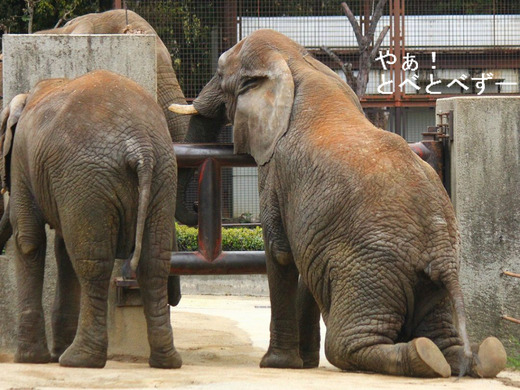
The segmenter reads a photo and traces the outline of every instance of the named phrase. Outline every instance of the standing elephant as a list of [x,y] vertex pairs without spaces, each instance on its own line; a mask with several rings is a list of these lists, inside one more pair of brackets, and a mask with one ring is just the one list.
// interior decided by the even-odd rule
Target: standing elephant
[[[115,258],[131,258],[131,267],[136,272],[142,295],[151,351],[149,362],[152,367],[172,368],[181,367],[181,359],[174,347],[166,292],[171,252],[176,247],[174,221],[177,166],[164,115],[152,96],[134,82],[117,74],[99,70],[73,80],[53,79],[41,81],[26,95],[17,95],[3,111],[0,117],[4,166],[3,185],[10,193],[9,209],[15,248],[19,317],[16,362],[39,362],[57,361],[63,366],[104,367],[107,357],[107,294]],[[50,354],[47,347],[42,306],[42,289],[46,244],[45,223],[56,229],[55,249],[58,266],[57,290],[52,322],[54,344]]]
[[438,177],[431,167],[414,154],[401,137],[374,127],[365,117],[355,94],[334,72],[316,60],[302,47],[283,35],[271,30],[258,30],[220,56],[216,74],[189,108],[182,110],[213,118],[227,116],[234,126],[235,152],[252,154],[258,165],[261,217],[264,233],[271,304],[270,347],[259,365],[263,367],[301,368],[318,366],[319,357],[319,321],[320,311],[326,325],[325,353],[331,363],[344,370],[365,370],[387,374],[426,377],[447,377],[453,374],[492,377],[505,368],[505,349],[496,338],[490,337],[480,345],[470,345],[466,332],[463,298],[458,278],[459,235],[452,205]]

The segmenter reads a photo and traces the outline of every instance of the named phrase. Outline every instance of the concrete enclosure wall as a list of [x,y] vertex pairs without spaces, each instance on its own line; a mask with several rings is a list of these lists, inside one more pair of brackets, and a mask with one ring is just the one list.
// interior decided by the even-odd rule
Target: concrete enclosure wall
[[[127,76],[140,84],[156,98],[156,68],[155,35],[3,35],[3,54],[4,106],[17,94],[26,92],[41,79],[62,77],[73,78],[96,69],[106,69]],[[136,356],[145,356],[149,354],[144,316],[141,307],[124,308],[126,315],[121,315],[121,309],[115,307],[115,288],[112,283],[109,295],[109,335],[109,355],[129,354]],[[10,239],[6,249],[6,255],[0,257],[0,354],[15,352],[17,312],[16,307],[16,282],[13,247]],[[47,327],[47,338],[50,347],[52,338],[50,330],[50,316],[54,295],[56,275],[56,264],[54,254],[54,232],[47,229],[47,251],[43,303]],[[113,277],[117,275],[121,268],[115,266]]]
[[469,97],[437,100],[437,114],[453,110],[453,128],[454,140],[451,146],[451,195],[458,219],[461,236],[461,269],[460,278],[465,296],[469,332],[473,342],[480,341],[491,334],[499,337],[509,351],[519,353],[520,325],[502,319],[503,314],[520,320],[520,279],[503,275],[504,270],[520,274],[520,97]]
[[68,78],[74,78],[96,69],[106,69],[131,78],[149,91],[155,97],[157,81],[156,73],[155,35],[114,34],[80,35],[15,35],[7,34],[2,37],[3,47],[3,74],[4,84],[3,88],[4,106],[17,94],[26,92],[42,79],[63,77]]

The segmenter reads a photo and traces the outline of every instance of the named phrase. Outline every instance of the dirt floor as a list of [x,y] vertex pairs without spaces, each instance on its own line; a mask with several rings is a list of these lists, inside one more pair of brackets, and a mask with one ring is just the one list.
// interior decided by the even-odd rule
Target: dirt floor
[[500,374],[498,378],[491,380],[466,378],[434,379],[421,379],[383,376],[374,374],[341,372],[330,365],[323,357],[319,368],[308,370],[282,370],[258,368],[258,364],[268,345],[269,311],[269,302],[267,298],[222,297],[210,296],[184,296],[179,306],[172,310],[172,318],[176,346],[183,358],[183,368],[176,370],[151,369],[143,359],[126,359],[122,361],[110,360],[104,369],[82,369],[64,368],[56,364],[37,365],[13,364],[11,355],[0,356],[0,389],[63,389],[92,388],[127,389],[131,388],[240,389],[348,389],[356,388],[365,389],[451,389],[483,390],[520,388],[520,372],[507,371]]

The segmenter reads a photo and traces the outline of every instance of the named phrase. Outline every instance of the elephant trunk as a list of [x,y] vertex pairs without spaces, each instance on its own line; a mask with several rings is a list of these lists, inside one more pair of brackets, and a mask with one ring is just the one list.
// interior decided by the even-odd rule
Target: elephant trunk
[[[187,115],[192,115],[189,121],[188,131],[185,138],[185,143],[209,143],[216,142],[222,128],[226,124],[225,107],[221,95],[220,85],[218,77],[214,76],[210,82],[204,87],[200,94],[195,100],[193,106],[189,106],[176,104],[171,105],[169,109],[178,115],[182,115],[188,119]],[[194,208],[186,207],[185,196],[185,191],[189,183],[193,178],[196,170],[188,168],[180,168],[178,178],[178,187],[177,208],[176,217],[182,223],[191,226],[197,225],[198,221],[198,215]]]
[[173,142],[176,143],[185,142],[185,137],[188,130],[189,118],[172,112],[168,108],[171,103],[182,104],[186,104],[186,100],[184,95],[182,92],[175,74],[170,64],[158,64],[157,73],[158,80],[157,84],[158,88],[157,92],[158,102],[162,108],[165,114],[170,134]]
[[[226,121],[222,119],[212,119],[199,115],[195,115],[190,118],[189,128],[185,140],[186,143],[212,143],[216,142],[222,127]],[[196,226],[198,223],[198,215],[193,206],[187,205],[185,197],[188,186],[194,177],[196,170],[191,168],[179,168],[177,190],[178,194],[176,208],[176,217],[179,222],[189,226]]]

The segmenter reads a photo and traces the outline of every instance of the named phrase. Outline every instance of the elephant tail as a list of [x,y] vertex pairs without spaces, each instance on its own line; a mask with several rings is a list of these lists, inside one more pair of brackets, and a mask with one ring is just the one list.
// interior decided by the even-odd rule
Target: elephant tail
[[470,371],[472,362],[474,358],[471,348],[466,326],[466,318],[463,295],[458,276],[458,266],[438,267],[443,262],[430,262],[424,271],[432,281],[444,285],[450,297],[456,319],[457,329],[458,333],[463,345],[463,352],[460,356],[459,376],[463,376]]
[[154,165],[154,160],[152,156],[145,156],[141,155],[135,160],[129,162],[135,168],[138,179],[138,186],[139,192],[135,241],[135,247],[133,255],[130,261],[131,270],[135,273],[137,269],[141,255],[143,238],[145,225],[148,213],[148,209],[150,198],[152,180]]
[[460,357],[461,361],[460,360],[459,376],[463,376],[471,369],[470,365],[473,359],[473,355],[466,327],[466,317],[462,290],[459,281],[457,277],[451,277],[444,283],[449,293],[453,306],[455,314],[457,318],[458,332],[463,344],[463,356]]

